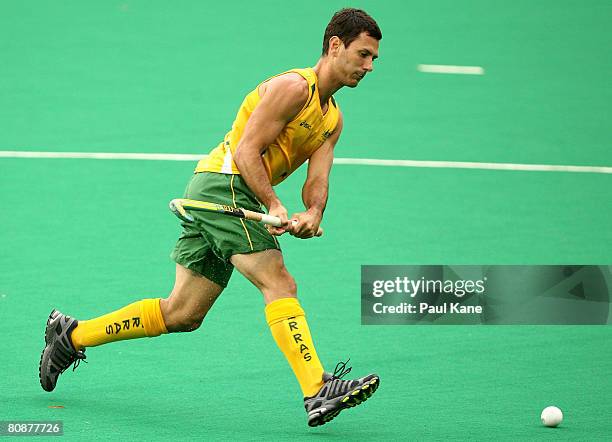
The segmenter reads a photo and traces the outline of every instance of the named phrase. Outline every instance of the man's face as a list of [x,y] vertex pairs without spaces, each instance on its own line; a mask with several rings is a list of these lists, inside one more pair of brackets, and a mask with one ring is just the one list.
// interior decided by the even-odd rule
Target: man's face
[[337,48],[336,64],[337,70],[337,74],[344,86],[352,87],[356,87],[366,74],[373,70],[373,62],[378,56],[379,41],[370,36],[366,32],[362,32],[357,39],[351,42],[347,49],[341,41]]

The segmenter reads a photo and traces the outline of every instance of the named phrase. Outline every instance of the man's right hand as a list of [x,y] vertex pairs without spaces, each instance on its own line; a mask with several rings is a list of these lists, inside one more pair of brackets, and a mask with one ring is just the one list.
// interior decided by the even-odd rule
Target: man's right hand
[[270,225],[266,226],[268,230],[272,235],[279,236],[287,232],[292,232],[292,226],[288,219],[288,213],[286,209],[279,200],[276,202],[271,204],[269,208],[268,214],[280,218],[282,223],[281,227],[275,227]]

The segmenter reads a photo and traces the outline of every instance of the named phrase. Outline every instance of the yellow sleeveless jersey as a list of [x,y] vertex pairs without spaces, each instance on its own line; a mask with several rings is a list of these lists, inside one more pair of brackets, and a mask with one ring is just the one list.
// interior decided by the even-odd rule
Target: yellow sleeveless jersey
[[[294,69],[277,75],[281,75],[291,72],[298,73],[308,82],[309,96],[305,105],[294,119],[286,125],[274,142],[265,149],[262,154],[263,163],[273,186],[281,182],[307,160],[335,130],[339,119],[339,108],[333,97],[329,98],[327,113],[323,114],[320,103],[316,72],[311,68],[304,69]],[[233,156],[242,135],[248,119],[260,100],[258,90],[261,83],[247,95],[241,105],[231,129],[225,136],[223,141],[206,157],[199,161],[194,172],[214,172],[228,174],[240,174],[233,160]]]

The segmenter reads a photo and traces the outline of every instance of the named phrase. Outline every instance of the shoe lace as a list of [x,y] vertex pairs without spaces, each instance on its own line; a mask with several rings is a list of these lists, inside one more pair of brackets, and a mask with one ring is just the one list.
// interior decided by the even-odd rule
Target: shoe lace
[[72,365],[73,368],[72,371],[75,371],[78,366],[80,365],[81,361],[88,363],[85,359],[86,359],[86,354],[82,351],[78,351],[73,355],[71,356],[68,363],[66,367],[59,372],[62,373]]
[[331,378],[332,380],[336,379],[340,379],[347,374],[353,369],[349,366],[347,370],[346,366],[350,360],[350,358],[346,360],[348,361],[342,361],[338,363],[337,364],[334,370],[334,372]]

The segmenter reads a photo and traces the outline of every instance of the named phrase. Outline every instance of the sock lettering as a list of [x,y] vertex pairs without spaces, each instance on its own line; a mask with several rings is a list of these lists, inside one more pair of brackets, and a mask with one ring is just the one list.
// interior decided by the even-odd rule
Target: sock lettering
[[[296,333],[292,335],[292,336],[296,344],[300,343],[300,348],[299,346],[300,353],[305,361],[312,361],[312,356],[309,352],[309,347],[305,344],[302,338],[302,333]],[[298,323],[297,321],[289,321],[288,323],[290,331],[294,331],[299,330]]]
[[141,321],[140,317],[132,317],[130,321],[130,319],[123,320],[119,323],[115,322],[106,326],[105,331],[107,335],[118,334],[123,330],[130,330],[130,328],[145,328]]

